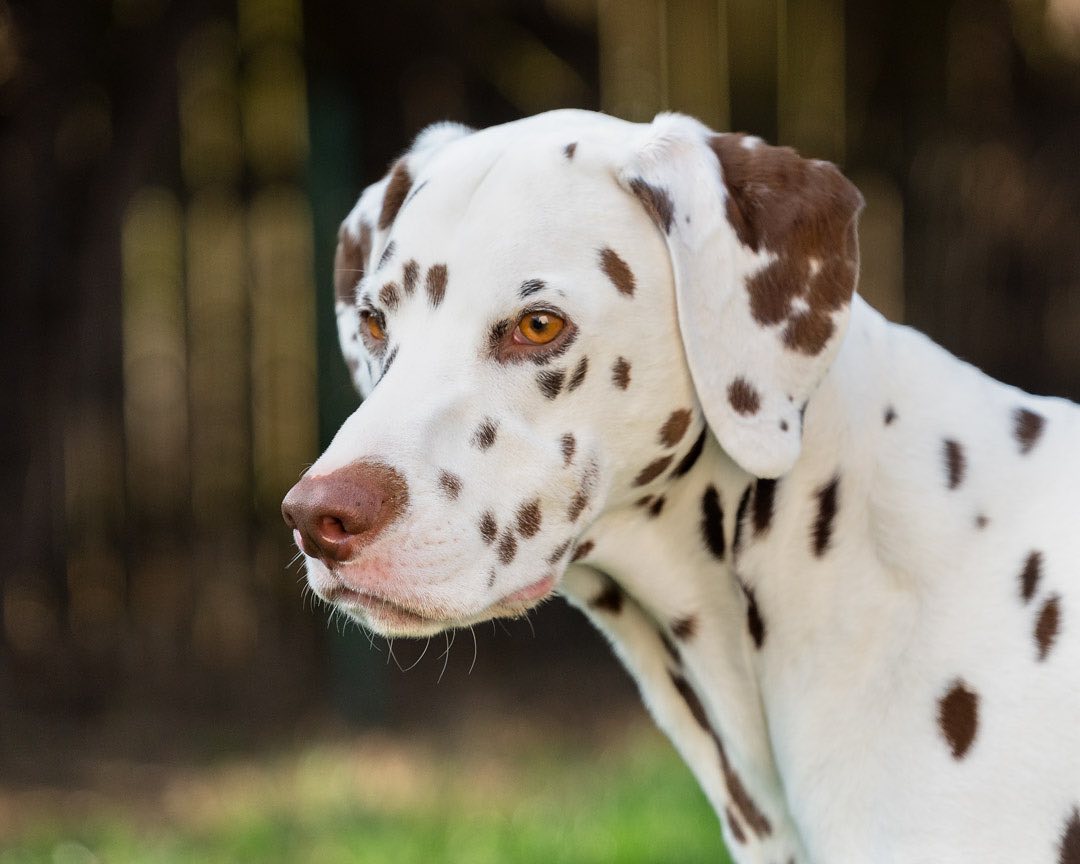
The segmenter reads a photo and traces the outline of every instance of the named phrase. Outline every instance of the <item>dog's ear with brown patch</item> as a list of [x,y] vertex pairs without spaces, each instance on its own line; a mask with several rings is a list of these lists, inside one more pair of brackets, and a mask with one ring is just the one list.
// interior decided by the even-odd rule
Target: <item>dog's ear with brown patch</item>
[[357,203],[340,226],[334,262],[335,307],[340,345],[354,385],[362,397],[366,397],[374,385],[375,370],[359,335],[359,317],[356,305],[356,291],[365,273],[373,267],[386,248],[394,221],[417,182],[417,177],[434,155],[446,145],[473,132],[471,128],[455,123],[439,123],[428,127],[419,134],[407,152],[396,160],[383,178],[365,189]]
[[619,167],[619,181],[638,198],[665,236],[673,266],[679,324],[691,375],[707,418],[722,446],[744,469],[758,477],[778,477],[792,468],[801,447],[801,411],[836,355],[847,325],[858,274],[856,220],[864,202],[858,190],[830,163],[802,158],[794,151],[739,134],[716,134],[689,117],[664,113],[643,131]]

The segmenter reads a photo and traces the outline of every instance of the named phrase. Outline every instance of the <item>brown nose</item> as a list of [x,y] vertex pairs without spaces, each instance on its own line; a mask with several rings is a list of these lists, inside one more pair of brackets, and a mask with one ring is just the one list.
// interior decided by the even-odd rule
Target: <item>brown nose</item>
[[370,543],[403,512],[408,502],[408,487],[403,477],[394,469],[384,464],[369,462],[355,462],[327,474],[303,477],[286,495],[282,504],[282,512],[285,522],[299,533],[301,546],[306,555],[323,559],[326,563],[346,561],[354,557],[361,548]]

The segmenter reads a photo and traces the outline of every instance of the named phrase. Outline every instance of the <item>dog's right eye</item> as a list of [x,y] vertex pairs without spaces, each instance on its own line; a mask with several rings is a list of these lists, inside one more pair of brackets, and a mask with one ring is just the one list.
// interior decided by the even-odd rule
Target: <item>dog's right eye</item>
[[529,313],[522,317],[513,336],[514,342],[522,344],[544,345],[554,340],[562,330],[566,322],[561,317],[549,312],[539,311]]
[[383,324],[379,315],[367,310],[361,311],[361,325],[367,332],[371,339],[377,342],[383,342],[386,336]]

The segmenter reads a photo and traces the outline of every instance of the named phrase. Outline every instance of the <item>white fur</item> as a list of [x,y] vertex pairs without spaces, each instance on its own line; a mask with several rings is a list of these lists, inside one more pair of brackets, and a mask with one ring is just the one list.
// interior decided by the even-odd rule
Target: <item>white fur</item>
[[[420,292],[388,318],[389,341],[401,350],[386,377],[356,337],[356,308],[339,303],[340,334],[365,400],[310,471],[317,475],[362,458],[389,462],[409,481],[410,507],[358,560],[334,575],[309,558],[309,577],[318,591],[335,578],[425,612],[433,623],[416,634],[521,610],[501,600],[553,574],[564,593],[608,634],[654,716],[688,762],[719,815],[735,861],[764,863],[1057,862],[1067,819],[1080,802],[1080,409],[1067,401],[1034,397],[993,381],[907,328],[891,325],[858,298],[837,316],[836,335],[820,359],[783,357],[773,336],[751,321],[740,280],[769,259],[742,247],[723,217],[724,187],[695,120],[664,114],[648,127],[581,112],[557,112],[480,132],[442,129],[420,137],[421,152],[406,154],[416,184],[429,181],[376,241],[359,296],[401,277],[403,261],[448,265],[445,301],[434,310]],[[570,375],[582,355],[590,364],[582,387],[548,400],[536,386],[537,365],[499,365],[484,351],[490,325],[527,307],[515,292],[530,277],[548,283],[545,297],[579,327],[576,345],[554,365]],[[978,694],[978,729],[969,751],[955,759],[938,725],[939,700],[958,678]],[[771,826],[765,835],[749,830],[720,768],[716,746],[671,682],[674,672],[693,686],[738,778]],[[502,566],[475,527],[482,511],[494,512],[502,534],[523,501],[539,500],[545,517],[537,537],[517,537],[514,560]],[[781,476],[769,528],[756,537],[748,515],[735,571],[732,550],[735,509],[754,476]],[[670,189],[678,213],[696,216],[666,240],[626,188],[641,175]],[[733,373],[771,381],[760,417],[741,420],[726,409],[722,392]],[[665,453],[681,461],[706,419],[711,426],[701,458],[687,475],[634,485],[641,468]],[[711,483],[723,504],[726,557],[718,561],[702,541],[702,494]],[[838,513],[824,555],[811,548],[819,489],[838,476]],[[614,248],[636,277],[634,297],[621,295],[597,265],[602,247]],[[1056,595],[1060,614],[1057,638],[1040,661],[1033,633],[1041,609]],[[1013,428],[1017,408],[1033,410],[1046,422],[1031,451],[1023,454]],[[386,181],[369,188],[345,223],[347,232],[376,220]],[[658,429],[678,409],[693,410],[691,426],[674,448],[658,442]],[[1042,552],[1042,574],[1033,599],[1020,597],[1020,573],[1031,550]],[[739,580],[754,594],[767,634],[760,650],[748,635],[746,602]],[[945,440],[959,442],[965,461],[963,482],[948,489]],[[469,443],[474,429],[487,416],[500,424],[496,444],[484,452]],[[551,549],[568,537],[589,552],[568,567],[569,550],[552,566],[544,562]],[[440,494],[435,475],[445,468],[464,481],[456,501]],[[618,613],[594,602],[613,579],[625,598]],[[631,361],[630,387],[614,387],[611,368],[618,356]],[[778,418],[797,429],[801,399],[809,399],[802,435],[777,436]],[[584,483],[591,491],[582,515],[571,522],[566,509]],[[690,615],[697,624],[692,637],[673,640],[671,623]],[[576,436],[575,458],[566,466],[558,442],[566,432]],[[665,499],[656,518],[634,502],[645,495]],[[400,634],[358,608],[348,609],[371,627]],[[391,238],[398,251],[381,271],[375,264]],[[677,643],[680,660],[669,657],[660,634]],[[729,810],[746,838],[734,839]]]

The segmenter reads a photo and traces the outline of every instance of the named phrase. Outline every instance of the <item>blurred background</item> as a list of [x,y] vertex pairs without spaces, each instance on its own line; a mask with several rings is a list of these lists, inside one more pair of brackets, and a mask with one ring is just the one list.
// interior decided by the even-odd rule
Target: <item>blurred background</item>
[[862,293],[892,319],[913,324],[997,377],[1030,390],[1080,398],[1080,0],[482,0],[337,3],[325,0],[0,0],[0,513],[8,529],[0,551],[0,863],[126,861],[493,861],[723,861],[717,824],[684,769],[649,724],[629,682],[596,634],[560,601],[518,621],[421,644],[371,639],[306,601],[278,507],[283,494],[357,403],[336,348],[330,268],[337,226],[358,195],[427,123],[448,118],[481,127],[556,107],[584,107],[644,121],[663,108],[690,112],[718,129],[742,129],[839,163],[864,191]]

